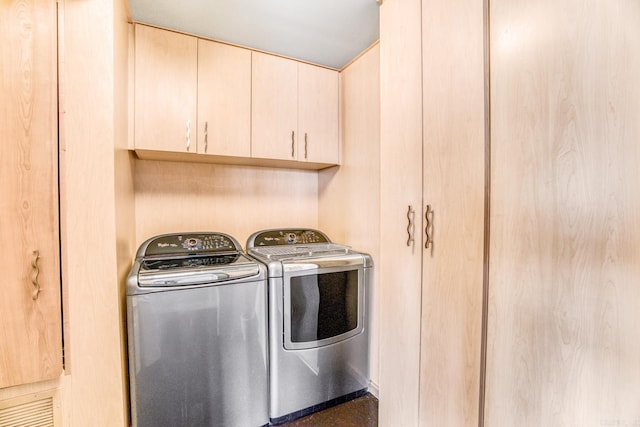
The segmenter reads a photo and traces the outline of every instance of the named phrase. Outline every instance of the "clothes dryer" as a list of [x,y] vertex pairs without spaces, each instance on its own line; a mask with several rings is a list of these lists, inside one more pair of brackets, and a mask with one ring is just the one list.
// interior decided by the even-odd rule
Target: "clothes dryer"
[[277,425],[365,394],[369,386],[369,321],[373,262],[369,255],[352,250],[347,246],[332,243],[324,233],[310,229],[273,229],[256,232],[249,237],[246,248],[249,255],[267,266],[269,287],[269,328],[270,422]]

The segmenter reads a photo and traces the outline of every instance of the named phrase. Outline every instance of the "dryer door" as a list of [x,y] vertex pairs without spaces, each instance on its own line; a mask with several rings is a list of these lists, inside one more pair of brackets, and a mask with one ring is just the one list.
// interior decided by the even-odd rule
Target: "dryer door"
[[338,342],[358,334],[364,330],[365,298],[364,269],[360,258],[360,265],[338,266],[296,270],[285,264],[284,285],[284,345],[286,349],[305,349],[319,347]]

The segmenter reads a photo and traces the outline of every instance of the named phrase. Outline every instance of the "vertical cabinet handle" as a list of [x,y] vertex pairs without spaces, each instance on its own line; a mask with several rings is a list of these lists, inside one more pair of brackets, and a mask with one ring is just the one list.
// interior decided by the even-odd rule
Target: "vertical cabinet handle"
[[32,299],[36,301],[41,290],[38,280],[39,271],[38,262],[39,258],[40,258],[38,250],[34,250],[31,264],[33,269],[31,280],[34,289],[32,295]]
[[415,226],[414,222],[415,216],[415,211],[410,204],[408,207],[407,216],[408,222],[407,229],[408,235],[407,246],[411,246],[414,241]]
[[425,247],[426,249],[430,248],[433,243],[433,218],[434,212],[429,204],[426,208],[425,218],[426,222],[425,232],[426,236]]
[[293,130],[291,133],[291,155],[293,159],[295,156],[295,133]]
[[204,152],[207,153],[208,147],[208,122],[205,122],[204,131]]
[[308,149],[307,133],[305,133],[304,136],[304,158],[307,159]]
[[190,120],[187,120],[186,125],[186,150],[189,151],[190,149],[191,142],[190,137]]

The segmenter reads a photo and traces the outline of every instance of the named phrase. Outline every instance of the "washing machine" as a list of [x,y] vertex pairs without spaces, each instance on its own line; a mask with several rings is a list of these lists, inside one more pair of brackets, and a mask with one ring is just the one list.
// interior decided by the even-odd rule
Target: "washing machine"
[[244,255],[241,247],[233,237],[223,233],[171,233],[150,238],[140,246],[127,281],[127,315],[131,418],[134,427],[183,426],[238,426],[254,427],[268,424],[267,288],[265,266]]
[[246,244],[247,254],[267,266],[269,289],[268,293],[269,339],[269,370],[270,422],[275,425],[284,423],[325,408],[361,396],[367,392],[369,385],[369,323],[372,291],[373,263],[369,255],[330,241],[326,234],[314,229],[271,229],[252,233]]

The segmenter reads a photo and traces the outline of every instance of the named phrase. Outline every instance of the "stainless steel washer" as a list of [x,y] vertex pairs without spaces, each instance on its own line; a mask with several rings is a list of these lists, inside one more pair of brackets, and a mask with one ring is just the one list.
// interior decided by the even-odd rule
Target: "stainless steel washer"
[[139,249],[127,281],[127,300],[130,384],[133,425],[137,427],[158,426],[240,426],[254,427],[268,424],[267,351],[266,298],[267,294],[266,273],[264,266],[245,256],[236,240],[224,233],[175,233],[154,237],[143,243]]
[[307,229],[275,229],[256,232],[250,236],[247,243],[247,254],[267,265],[269,280],[269,330],[270,420],[272,424],[280,424],[362,395],[367,391],[369,384],[369,316],[373,263],[369,255],[353,251],[349,247],[332,243],[323,232]]

